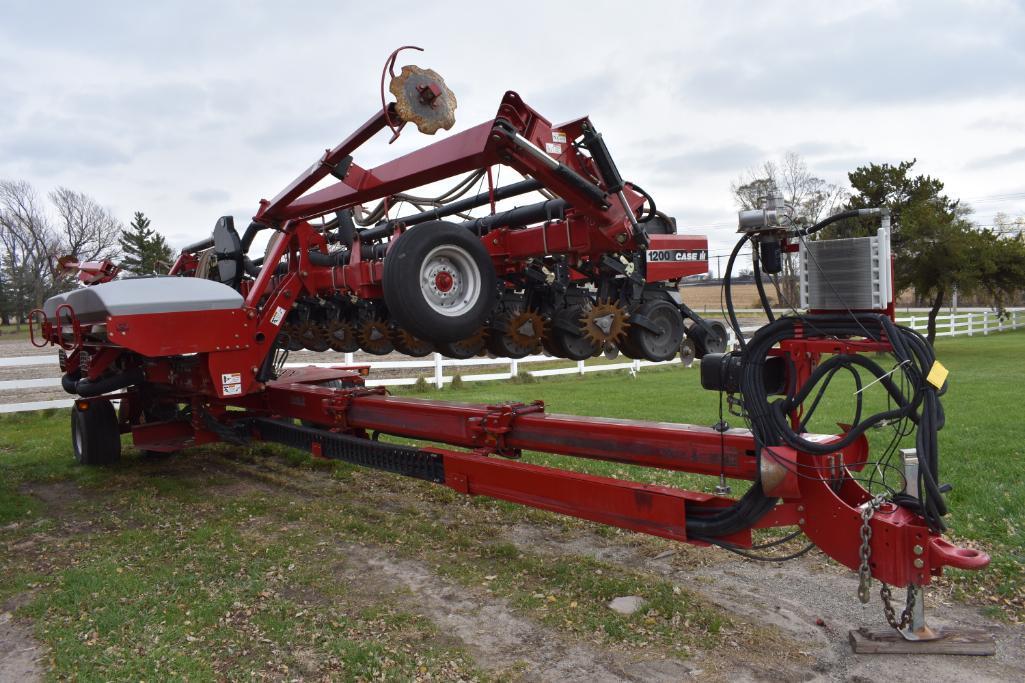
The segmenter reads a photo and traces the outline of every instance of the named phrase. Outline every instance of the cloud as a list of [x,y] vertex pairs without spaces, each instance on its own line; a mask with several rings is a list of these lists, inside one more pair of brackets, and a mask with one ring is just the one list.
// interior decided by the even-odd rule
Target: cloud
[[736,171],[750,166],[763,158],[766,154],[761,148],[745,142],[728,142],[720,145],[658,158],[651,162],[651,168],[663,173],[692,175],[708,172]]
[[203,204],[219,204],[229,201],[231,194],[223,189],[207,189],[197,190],[190,193],[189,197],[192,201]]
[[994,155],[973,160],[966,165],[967,168],[978,169],[984,169],[993,168],[1025,162],[1025,147],[1020,147],[1003,153]]
[[10,161],[18,161],[44,172],[67,166],[77,166],[91,168],[103,167],[128,163],[131,157],[117,145],[102,139],[76,136],[67,134],[29,132],[12,139],[0,142],[0,156]]
[[836,141],[819,140],[815,141],[805,141],[788,146],[788,150],[793,152],[803,157],[814,158],[853,152],[862,149],[858,146],[842,141]]
[[814,104],[828,109],[844,104],[883,106],[899,102],[937,102],[1025,92],[1025,51],[1019,37],[1025,29],[1025,15],[1019,7],[934,2],[901,4],[827,21],[795,21],[784,13],[785,21],[764,14],[724,31],[713,55],[679,84],[678,99],[743,108],[792,107]]
[[977,120],[971,123],[968,127],[975,130],[988,131],[1002,131],[1025,132],[1025,122],[1019,118],[1008,116],[1004,117],[998,116],[989,116]]

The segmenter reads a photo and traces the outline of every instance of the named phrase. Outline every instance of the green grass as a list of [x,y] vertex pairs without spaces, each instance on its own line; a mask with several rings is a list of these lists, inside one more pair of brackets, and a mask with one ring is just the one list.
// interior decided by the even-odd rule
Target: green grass
[[[469,594],[499,600],[566,638],[684,658],[696,648],[718,648],[726,639],[743,640],[751,652],[792,647],[770,634],[748,639],[739,624],[695,594],[651,574],[573,554],[562,555],[510,541],[507,532],[514,524],[541,526],[554,545],[585,530],[610,543],[670,543],[618,534],[606,528],[504,503],[461,496],[448,489],[337,463],[325,463],[275,446],[208,446],[168,458],[146,459],[128,448],[121,464],[110,468],[81,468],[72,464],[67,411],[0,416],[0,602],[16,595],[31,596],[17,615],[34,619],[37,636],[49,647],[54,678],[75,676],[87,680],[329,677],[344,680],[407,680],[428,670],[437,679],[487,679],[459,643],[438,629],[403,587],[375,585],[352,552],[356,546],[424,567]],[[1025,587],[1025,489],[1019,483],[1025,468],[1025,431],[1017,411],[1024,375],[1025,333],[1009,333],[990,337],[939,341],[938,356],[951,371],[946,427],[941,433],[942,480],[952,483],[950,523],[954,535],[986,547],[995,561],[985,573],[953,572],[952,583],[966,599],[991,605],[992,613],[1021,619]],[[699,389],[697,369],[672,368],[545,379],[537,382],[468,383],[425,395],[478,403],[542,399],[553,412],[711,424],[719,418],[717,396]],[[606,475],[705,489],[715,486],[708,478],[550,455],[526,454],[524,459]],[[815,419],[823,432],[849,413],[853,388],[837,378],[836,396]],[[645,596],[647,609],[628,618],[607,610],[607,600],[627,593]],[[888,431],[871,434],[874,447],[885,446]],[[881,396],[869,391],[867,411],[881,406]]]
[[0,325],[0,342],[7,340],[13,340],[28,339],[29,335],[28,326],[27,324],[22,324],[19,329],[14,325]]

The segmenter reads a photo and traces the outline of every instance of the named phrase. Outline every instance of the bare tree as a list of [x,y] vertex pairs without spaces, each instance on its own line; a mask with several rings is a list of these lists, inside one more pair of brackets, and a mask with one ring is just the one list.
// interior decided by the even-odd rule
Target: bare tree
[[20,323],[28,309],[41,302],[48,293],[54,278],[54,269],[52,265],[53,239],[51,230],[37,195],[29,183],[22,181],[4,181],[0,182],[0,248],[8,287],[16,322]]
[[[797,223],[810,225],[839,210],[847,199],[847,191],[812,174],[801,156],[789,151],[778,161],[766,161],[760,167],[750,170],[731,184],[731,189],[740,209],[761,208],[763,198],[778,196],[793,209]],[[783,272],[780,285],[785,304],[796,306],[798,299],[796,268],[796,258],[788,252],[783,261]]]
[[46,298],[70,286],[61,276],[56,259],[61,256],[73,255],[82,260],[113,259],[118,255],[121,224],[112,214],[87,195],[61,187],[49,194],[57,219],[51,220],[33,187],[25,181],[0,180],[0,262],[4,272],[4,290],[7,304],[14,313],[15,320],[20,322],[31,308],[41,306]]
[[55,234],[57,240],[56,247],[63,253],[59,255],[74,255],[80,260],[90,260],[113,259],[119,254],[119,241],[122,225],[111,213],[86,194],[74,191],[64,187],[59,187],[48,195],[57,212],[58,222]]

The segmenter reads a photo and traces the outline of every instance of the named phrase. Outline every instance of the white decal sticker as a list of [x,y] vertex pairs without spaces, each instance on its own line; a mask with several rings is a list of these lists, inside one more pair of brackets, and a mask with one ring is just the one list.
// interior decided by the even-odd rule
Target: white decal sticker
[[222,373],[222,392],[225,396],[232,395],[240,395],[242,392],[242,382],[241,373]]
[[667,262],[698,261],[706,259],[705,253],[700,250],[648,250],[646,253],[646,261],[650,263]]
[[272,316],[271,321],[272,325],[277,326],[280,324],[285,315],[285,309],[279,306],[277,307]]
[[555,143],[561,143],[563,144],[567,142],[567,138],[564,132],[558,131],[552,131],[552,141]]
[[559,155],[562,153],[562,147],[560,144],[552,143],[545,143],[545,150],[548,154]]

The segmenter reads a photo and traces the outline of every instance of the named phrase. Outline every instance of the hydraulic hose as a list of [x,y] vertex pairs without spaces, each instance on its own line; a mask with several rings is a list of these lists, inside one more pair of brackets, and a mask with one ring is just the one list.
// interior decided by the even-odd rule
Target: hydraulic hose
[[62,378],[62,387],[69,393],[76,394],[86,398],[97,396],[141,383],[145,380],[145,372],[141,367],[95,380],[79,379],[67,372]]
[[728,316],[742,350],[747,346],[737,318],[732,298],[732,270],[737,257],[744,244],[750,239],[750,235],[745,234],[737,243],[732,251],[728,260],[724,280],[724,294],[726,301]]

